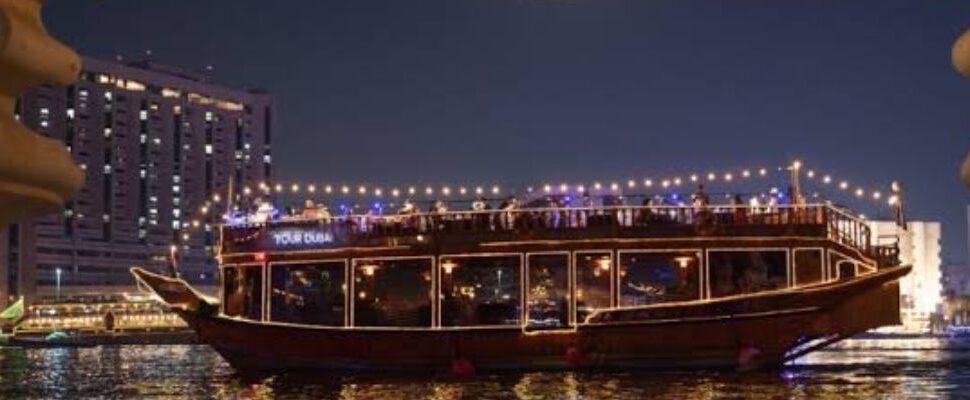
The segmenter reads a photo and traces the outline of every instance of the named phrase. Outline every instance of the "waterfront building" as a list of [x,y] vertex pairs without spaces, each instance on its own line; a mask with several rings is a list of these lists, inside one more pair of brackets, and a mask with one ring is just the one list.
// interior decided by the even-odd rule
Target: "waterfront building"
[[[273,96],[259,91],[234,89],[214,82],[211,77],[148,61],[130,63],[84,58],[79,82],[67,87],[43,87],[31,90],[19,99],[15,116],[27,126],[48,137],[61,141],[86,174],[83,189],[67,203],[64,212],[16,224],[0,234],[0,304],[16,296],[57,297],[83,293],[125,292],[134,289],[128,269],[136,264],[157,270],[167,268],[172,257],[177,257],[185,279],[205,283],[215,282],[215,267],[209,256],[216,241],[215,216],[200,213],[212,193],[225,192],[231,179],[238,187],[267,181],[272,173],[271,143],[275,132],[275,106]],[[183,235],[182,228],[193,228],[204,234]]]
[[896,241],[897,234],[901,262],[912,266],[912,272],[900,280],[900,306],[902,325],[898,330],[906,332],[929,332],[934,316],[943,315],[943,277],[941,265],[941,224],[937,222],[908,221],[906,230],[901,230],[895,221],[870,221],[872,243],[884,244],[888,237]]
[[970,296],[970,265],[963,263],[947,262],[942,265],[943,285],[944,292],[947,297],[961,297]]

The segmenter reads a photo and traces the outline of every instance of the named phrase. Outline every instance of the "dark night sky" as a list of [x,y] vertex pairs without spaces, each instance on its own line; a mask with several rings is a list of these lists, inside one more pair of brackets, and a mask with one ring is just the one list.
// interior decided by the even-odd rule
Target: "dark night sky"
[[149,48],[159,61],[196,70],[213,63],[218,80],[238,86],[264,88],[278,94],[280,122],[274,145],[277,178],[326,181],[399,183],[430,182],[589,181],[746,166],[777,165],[797,155],[810,165],[853,181],[886,186],[893,178],[904,182],[911,217],[944,221],[944,257],[958,262],[967,258],[966,208],[968,192],[956,176],[960,158],[970,147],[970,81],[960,80],[949,64],[950,45],[962,27],[970,23],[970,0],[781,1],[609,0],[402,0],[288,1],[215,0],[61,1],[46,4],[45,20],[51,32],[85,54],[108,58],[118,54],[137,59]]

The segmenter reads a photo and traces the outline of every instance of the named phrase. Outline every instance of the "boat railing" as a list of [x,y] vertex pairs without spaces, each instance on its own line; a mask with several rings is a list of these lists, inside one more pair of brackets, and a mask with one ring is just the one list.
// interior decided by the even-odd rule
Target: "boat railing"
[[861,218],[827,204],[807,204],[803,205],[768,205],[760,206],[738,205],[682,206],[655,205],[641,206],[543,207],[435,212],[418,212],[383,215],[368,214],[358,215],[323,216],[310,214],[287,216],[271,221],[227,225],[231,239],[235,236],[254,237],[255,232],[266,226],[310,225],[321,226],[334,239],[365,239],[412,236],[416,235],[434,237],[439,235],[513,233],[531,234],[546,232],[578,232],[597,228],[626,229],[650,229],[685,230],[692,235],[712,235],[738,228],[815,226],[823,229],[818,231],[831,239],[870,254],[871,248],[868,225]]

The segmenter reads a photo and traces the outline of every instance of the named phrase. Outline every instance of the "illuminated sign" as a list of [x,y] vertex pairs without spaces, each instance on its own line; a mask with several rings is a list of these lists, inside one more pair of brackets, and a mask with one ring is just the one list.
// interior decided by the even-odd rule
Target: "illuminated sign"
[[272,241],[275,247],[304,247],[327,244],[335,242],[332,233],[312,230],[292,229],[289,229],[271,233]]

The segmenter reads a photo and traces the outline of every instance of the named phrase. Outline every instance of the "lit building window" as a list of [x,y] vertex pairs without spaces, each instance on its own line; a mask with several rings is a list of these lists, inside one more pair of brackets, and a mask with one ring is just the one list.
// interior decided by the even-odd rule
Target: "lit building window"
[[147,171],[144,169],[140,169],[139,174],[141,179],[145,179],[147,176]]
[[147,120],[148,114],[147,110],[140,110],[139,115],[140,120],[143,121]]
[[111,218],[109,214],[103,214],[102,219],[104,223],[110,222]]
[[106,101],[112,101],[113,97],[113,93],[109,91],[107,91],[104,93],[104,97]]
[[71,108],[68,108],[66,111],[67,118],[70,119],[74,119],[75,117],[75,109]]
[[181,180],[181,176],[179,175],[173,175],[173,182],[176,183],[180,183]]
[[106,174],[111,174],[112,172],[112,166],[109,164],[105,164],[103,169],[103,173]]
[[43,128],[47,128],[49,126],[49,122],[46,120],[41,120],[40,122],[40,126]]
[[213,153],[213,146],[210,144],[206,144],[205,147],[205,154],[210,155]]
[[49,116],[49,109],[45,107],[40,109],[40,116],[43,118],[45,118]]
[[263,156],[263,159],[264,163],[269,164],[271,163],[271,155],[267,154]]
[[206,113],[205,111],[205,121],[210,122],[213,120],[213,114],[211,111],[207,111]]
[[181,189],[179,185],[174,185],[173,188],[173,192],[176,193],[180,193],[180,189]]
[[147,141],[147,134],[142,133],[141,135],[140,133],[140,142],[141,144],[145,144]]
[[153,144],[155,144],[157,146],[161,145],[161,139],[159,138],[154,138],[153,140]]
[[135,81],[130,81],[130,80],[125,83],[124,88],[130,91],[143,91],[146,89],[145,85],[139,82]]
[[173,209],[173,215],[175,218],[179,218],[181,215],[181,210],[179,209]]
[[181,227],[180,221],[176,220],[172,222],[172,229],[175,230],[179,230]]
[[112,134],[112,129],[110,128],[104,128],[104,137],[106,138],[110,138]]
[[181,96],[180,92],[177,90],[175,90],[167,88],[163,88],[162,91],[162,96],[166,98],[177,98]]

